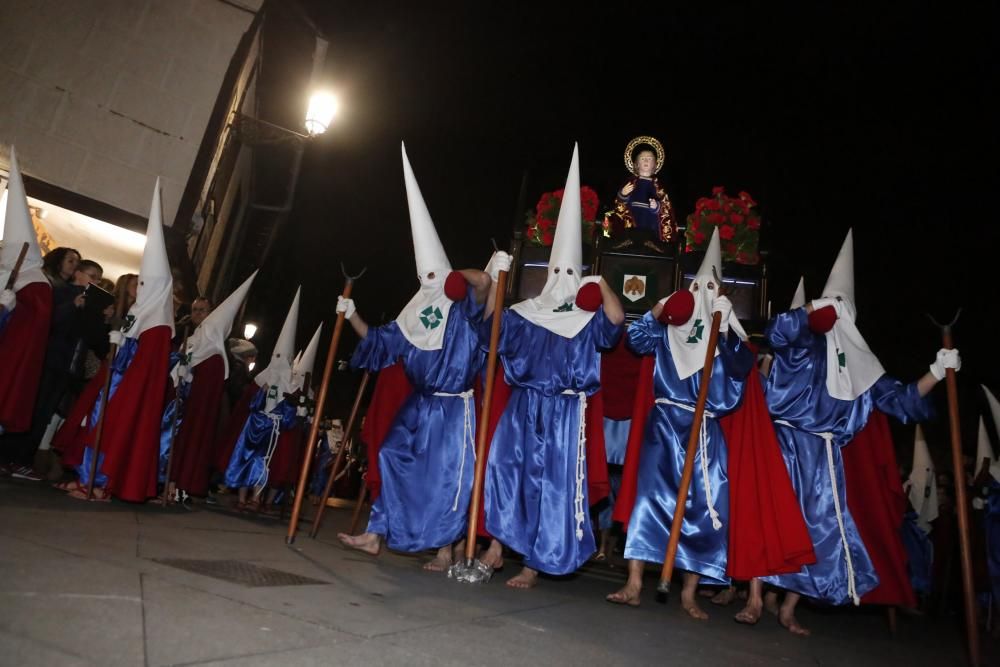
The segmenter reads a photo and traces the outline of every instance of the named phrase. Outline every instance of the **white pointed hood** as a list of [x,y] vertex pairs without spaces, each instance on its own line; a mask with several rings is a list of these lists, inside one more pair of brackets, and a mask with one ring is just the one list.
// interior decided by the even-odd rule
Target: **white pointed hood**
[[241,307],[258,272],[255,272],[247,279],[211,312],[188,339],[186,351],[189,365],[195,367],[203,361],[217,354],[222,356],[224,367],[224,377],[228,378],[229,372],[228,356],[226,347],[228,335],[232,328],[232,324]]
[[804,282],[804,277],[800,277],[798,284],[789,307],[789,310],[795,310],[802,307],[806,304],[806,298]]
[[[981,385],[989,405],[991,414],[996,431],[1000,435],[1000,401],[989,391],[985,385]],[[990,470],[991,475],[996,481],[1000,482],[1000,460],[992,459]],[[981,458],[979,458],[978,464],[981,464]]]
[[313,372],[318,351],[322,327],[322,322],[317,328],[307,346],[293,366],[292,379],[293,389],[301,389],[304,385],[305,379],[305,375]]
[[856,310],[854,301],[853,252],[853,230],[849,230],[822,293],[823,298],[839,298],[838,318],[831,330],[826,333],[827,345],[827,370],[826,387],[832,397],[843,400],[854,400],[870,388],[885,372],[877,357],[872,352],[855,324]]
[[158,177],[154,189],[143,254],[138,277],[137,297],[126,318],[126,324],[123,329],[126,337],[137,339],[146,331],[158,326],[169,326],[173,338],[174,332],[173,281],[163,233],[160,182]]
[[913,453],[913,463],[907,483],[909,500],[918,515],[918,524],[924,531],[929,533],[931,529],[930,523],[938,517],[938,502],[936,477],[934,465],[921,427],[917,425],[915,435]]
[[[684,379],[702,370],[705,362],[711,324],[713,317],[713,303],[720,293],[722,274],[721,243],[717,226],[713,231],[705,256],[689,288],[694,296],[694,309],[691,317],[686,323],[679,325],[668,325],[667,332],[670,342],[670,352],[680,379]],[[735,314],[731,312],[728,324],[731,331],[745,341],[747,336]]]
[[301,288],[298,287],[292,303],[276,342],[268,366],[256,376],[255,381],[259,386],[268,390],[268,395],[264,410],[269,413],[284,397],[284,393],[292,393],[292,363],[295,351],[294,347],[297,325]]
[[449,310],[453,302],[445,295],[444,288],[445,282],[452,269],[439,238],[407,156],[404,143],[402,147],[402,161],[414,248],[415,260],[420,286],[418,291],[397,316],[396,322],[405,338],[419,350],[440,350],[443,344]]
[[511,309],[534,324],[566,338],[573,338],[588,324],[595,313],[578,308],[575,303],[582,279],[582,207],[580,195],[580,177],[578,147],[575,143],[558,216],[549,259],[547,280],[538,296],[513,305]]
[[37,282],[49,284],[42,270],[43,263],[28,205],[22,177],[14,148],[12,146],[10,161],[10,179],[7,189],[3,195],[5,205],[3,209],[4,221],[2,228],[3,245],[0,249],[0,289],[4,289],[25,241],[28,245],[28,249],[13,287],[14,292],[29,284]]

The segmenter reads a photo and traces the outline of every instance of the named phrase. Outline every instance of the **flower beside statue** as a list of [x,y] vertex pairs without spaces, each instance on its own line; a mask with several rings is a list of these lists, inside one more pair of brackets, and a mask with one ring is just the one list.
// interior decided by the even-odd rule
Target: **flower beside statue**
[[[540,198],[533,213],[528,214],[525,234],[529,242],[535,245],[548,247],[552,245],[558,215],[563,196],[563,189],[544,193]],[[583,185],[580,189],[582,211],[583,241],[589,244],[593,242],[598,206],[598,196],[591,187]]]
[[757,204],[747,192],[741,191],[735,198],[726,194],[722,186],[713,187],[711,197],[703,197],[697,200],[694,212],[687,217],[686,242],[686,252],[701,251],[706,249],[714,228],[718,226],[722,249],[722,257],[724,261],[731,261],[741,264],[755,265],[759,262],[758,246],[761,218],[757,208]]

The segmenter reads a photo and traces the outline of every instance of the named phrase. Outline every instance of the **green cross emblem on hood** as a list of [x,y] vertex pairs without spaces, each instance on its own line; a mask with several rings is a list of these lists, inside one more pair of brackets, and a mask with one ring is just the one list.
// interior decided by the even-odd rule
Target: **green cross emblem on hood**
[[573,302],[567,302],[556,308],[552,312],[569,312],[573,310]]
[[697,343],[702,339],[704,332],[704,324],[701,318],[695,320],[690,333],[689,337],[686,342],[689,343]]
[[846,354],[842,350],[838,349],[837,354],[838,364],[839,368],[846,368]]
[[441,323],[443,319],[443,315],[440,309],[436,306],[429,306],[420,312],[419,318],[421,322],[426,329],[431,330],[437,328]]

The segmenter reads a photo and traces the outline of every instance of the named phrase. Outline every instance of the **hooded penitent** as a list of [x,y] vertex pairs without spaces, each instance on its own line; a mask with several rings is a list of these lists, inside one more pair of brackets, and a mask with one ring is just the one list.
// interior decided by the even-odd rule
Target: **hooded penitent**
[[[679,378],[685,379],[698,372],[704,367],[710,329],[713,316],[713,302],[719,296],[722,277],[721,247],[718,228],[715,228],[703,261],[689,288],[694,297],[694,310],[688,321],[682,324],[669,326],[670,350]],[[728,326],[744,341],[747,337],[737,317],[731,311]]]
[[138,279],[136,302],[130,309],[123,329],[126,337],[138,339],[143,332],[158,326],[168,326],[172,337],[174,332],[173,287],[172,273],[169,264],[163,232],[160,182],[158,178],[154,190],[144,249]]
[[827,346],[827,370],[826,387],[832,397],[843,400],[853,400],[869,389],[885,372],[877,358],[868,346],[855,324],[856,310],[854,298],[853,241],[852,230],[849,230],[823,290],[822,297],[838,300],[837,318],[832,328],[826,332]]
[[[1000,402],[988,389],[985,385],[981,385],[988,402],[994,425],[998,433],[1000,433]],[[990,475],[998,482],[1000,482],[1000,460],[995,460],[991,447],[988,453],[990,457]],[[977,453],[976,465],[977,471],[981,467],[985,452],[985,450]],[[981,439],[986,434],[980,434]]]
[[580,196],[580,182],[578,149],[575,144],[558,216],[549,260],[547,281],[538,296],[515,304],[512,309],[528,321],[566,338],[573,338],[584,328],[594,315],[594,311],[579,308],[576,304],[576,298],[582,282],[582,206]]
[[43,262],[31,218],[22,178],[15,151],[12,147],[10,165],[10,179],[7,190],[3,196],[6,204],[4,208],[5,220],[2,230],[3,245],[0,249],[0,288],[5,286],[25,241],[29,244],[13,288],[16,292],[29,284],[35,282],[49,284],[42,270]]
[[284,397],[284,393],[292,393],[292,366],[300,297],[300,288],[297,288],[294,298],[276,342],[268,366],[257,375],[255,379],[257,385],[267,390],[267,400],[265,406],[265,412],[270,412]]
[[227,336],[257,274],[257,270],[221,303],[215,308],[197,328],[188,341],[186,351],[188,364],[193,367],[214,355],[221,355],[225,369],[223,377],[228,377],[229,369],[226,348]]
[[801,276],[789,307],[789,310],[800,308],[806,304],[806,298],[804,282],[804,278]]
[[320,338],[322,330],[322,322],[317,328],[305,349],[297,359],[293,367],[292,375],[293,381],[292,380],[293,389],[302,389],[304,385],[306,375],[313,372],[318,351]]
[[453,302],[445,295],[445,282],[452,269],[424,200],[403,145],[402,150],[403,168],[414,248],[414,254],[420,288],[397,316],[396,322],[404,337],[418,349],[428,351],[442,349],[449,311]]
[[930,523],[938,517],[938,501],[935,468],[921,427],[917,424],[915,432],[912,469],[908,479],[908,494],[910,502],[918,516],[918,525],[926,532],[930,532],[931,528]]

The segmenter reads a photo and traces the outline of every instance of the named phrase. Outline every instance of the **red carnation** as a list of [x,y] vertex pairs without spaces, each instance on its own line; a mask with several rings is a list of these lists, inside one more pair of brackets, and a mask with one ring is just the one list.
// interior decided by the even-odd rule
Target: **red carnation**
[[708,222],[714,225],[719,225],[725,221],[725,216],[719,213],[711,213],[707,218]]
[[756,205],[756,203],[750,195],[745,191],[741,191],[738,196],[748,207],[752,207]]
[[544,245],[549,246],[553,243],[554,234],[546,229],[543,234],[542,241]]
[[533,227],[528,227],[526,231],[526,236],[530,239],[535,239],[536,237],[536,231],[534,227],[532,226]]
[[705,207],[710,210],[718,210],[722,207],[718,200],[712,199],[706,203]]
[[704,197],[701,197],[696,202],[696,211],[700,211],[708,205],[709,199]]
[[700,245],[704,243],[706,239],[705,235],[701,232],[696,232],[694,235],[694,241],[696,245]]
[[727,242],[723,248],[725,253],[731,256],[735,255],[738,249],[736,244],[733,242]]
[[722,186],[716,186],[712,188],[712,194],[715,195],[720,195],[724,194],[724,187]]
[[728,240],[733,238],[735,234],[735,230],[732,226],[728,225],[723,225],[720,227],[719,234],[721,239]]
[[543,217],[539,217],[537,223],[538,227],[543,231],[550,229],[553,225],[553,221],[551,219]]
[[737,213],[732,213],[729,217],[731,222],[735,225],[741,224],[744,219],[744,215]]
[[700,225],[700,219],[692,216],[689,220],[689,227],[692,233],[697,231]]
[[760,227],[760,217],[750,217],[747,221],[747,227],[752,230],[758,230]]

